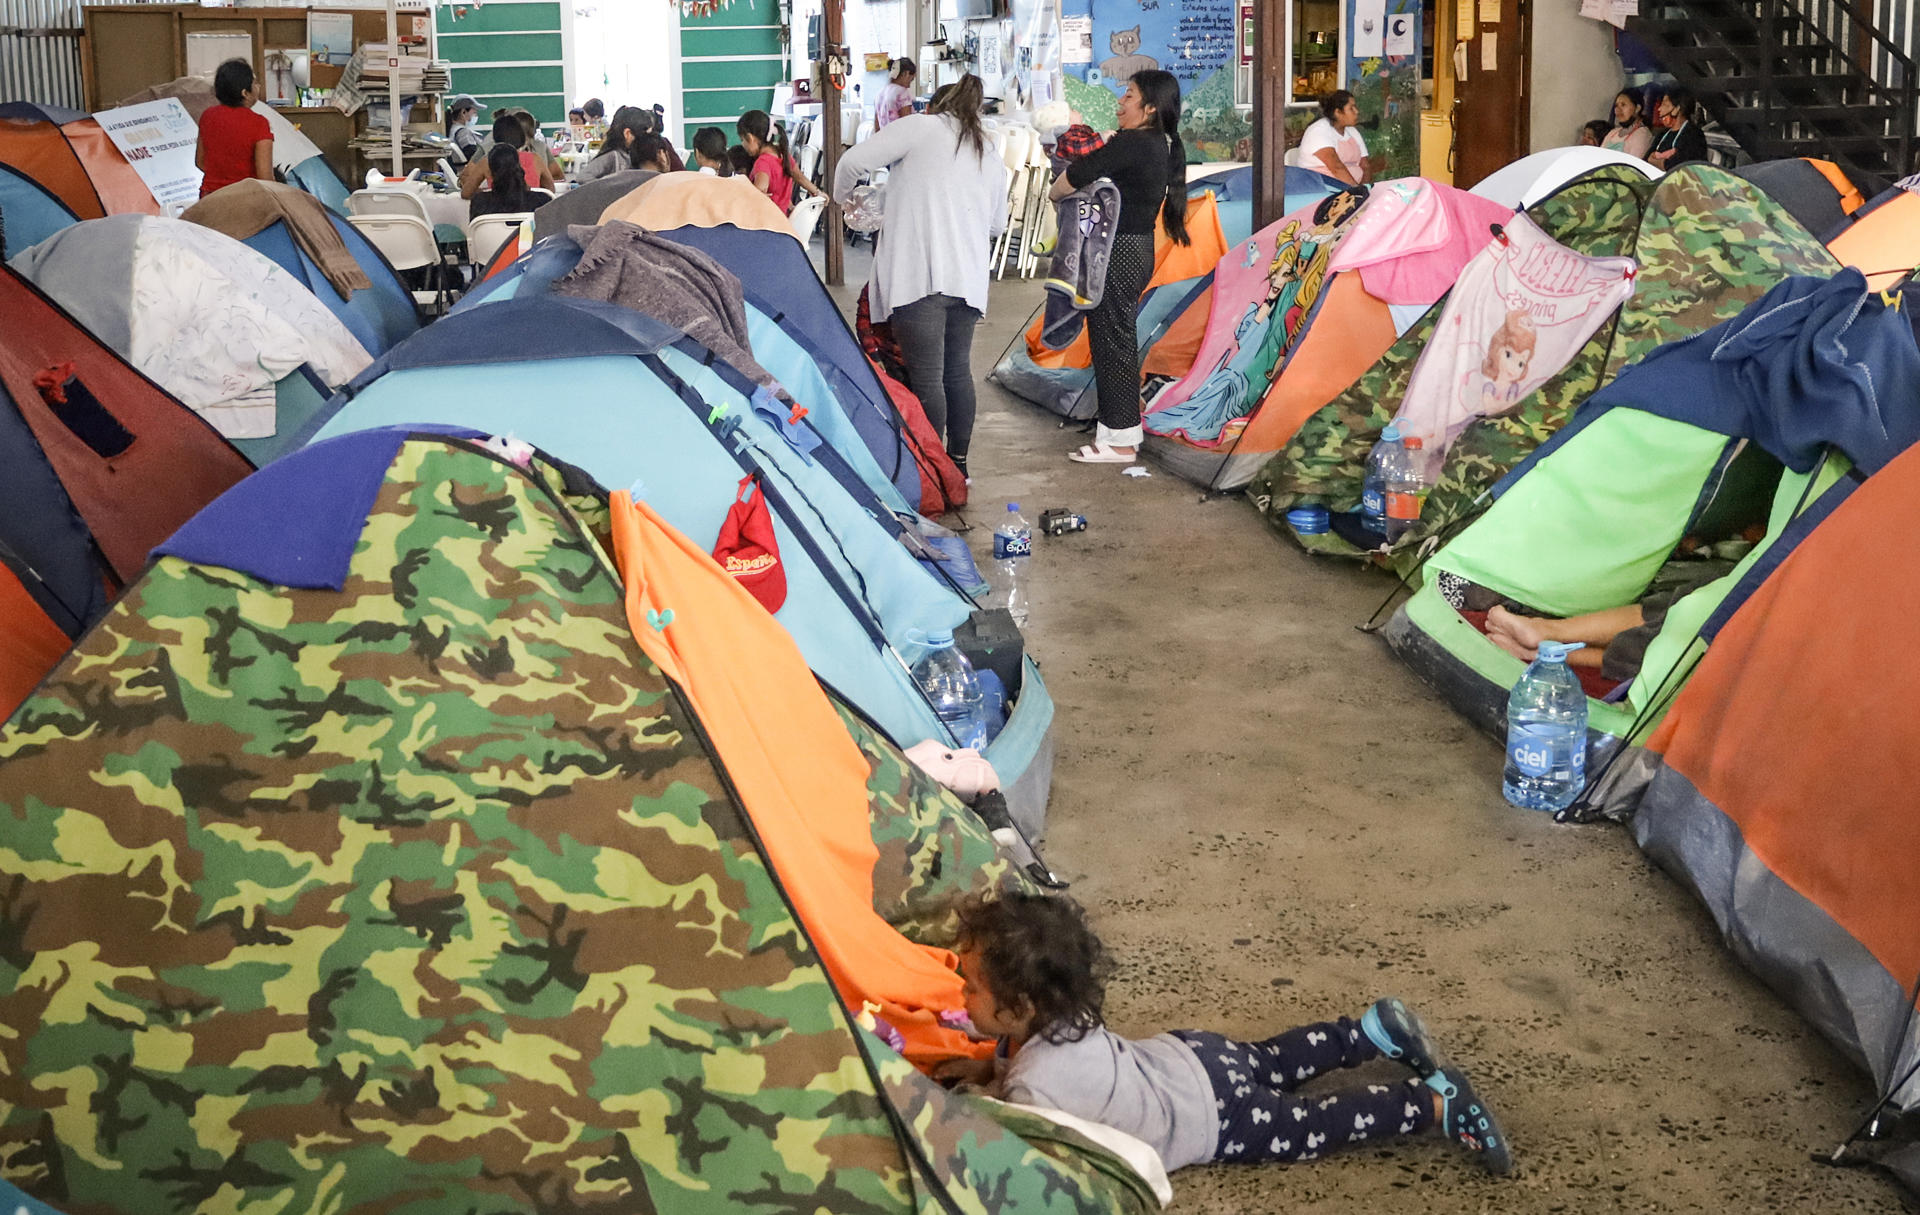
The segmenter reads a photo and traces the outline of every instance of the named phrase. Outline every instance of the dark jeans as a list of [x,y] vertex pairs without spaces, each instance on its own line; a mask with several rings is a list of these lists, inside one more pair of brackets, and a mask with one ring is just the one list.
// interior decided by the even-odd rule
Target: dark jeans
[[1432,1095],[1418,1080],[1350,1085],[1313,1098],[1294,1091],[1324,1073],[1355,1067],[1380,1055],[1355,1020],[1303,1025],[1257,1043],[1239,1042],[1208,1031],[1182,1030],[1173,1033],[1194,1051],[1214,1088],[1220,1120],[1216,1160],[1230,1162],[1305,1161],[1343,1147],[1424,1133],[1433,1124]]
[[971,361],[972,338],[981,314],[959,298],[936,293],[892,310],[889,321],[906,365],[910,389],[919,397],[923,410],[951,456],[963,463],[967,455],[977,410]]

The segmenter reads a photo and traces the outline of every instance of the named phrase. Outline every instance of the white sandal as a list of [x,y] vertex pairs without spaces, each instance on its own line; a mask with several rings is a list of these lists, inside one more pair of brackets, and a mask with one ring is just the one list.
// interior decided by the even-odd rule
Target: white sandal
[[1068,459],[1076,462],[1087,463],[1127,464],[1135,462],[1137,456],[1137,452],[1122,452],[1106,442],[1097,442],[1090,445],[1083,445],[1076,451],[1068,453]]

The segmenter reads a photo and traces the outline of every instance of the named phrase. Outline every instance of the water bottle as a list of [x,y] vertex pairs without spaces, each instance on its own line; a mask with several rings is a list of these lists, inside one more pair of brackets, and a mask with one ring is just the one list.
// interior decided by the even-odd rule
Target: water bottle
[[1518,808],[1556,812],[1569,806],[1584,788],[1588,701],[1576,675],[1567,666],[1566,655],[1583,645],[1542,641],[1537,656],[1511,691],[1508,708],[1507,758],[1503,778],[1503,794],[1508,802]]
[[1372,534],[1384,538],[1386,534],[1386,505],[1385,470],[1387,463],[1404,454],[1397,426],[1390,422],[1368,457],[1364,476],[1361,506],[1363,526]]
[[1006,608],[1017,626],[1024,628],[1029,618],[1028,592],[1025,586],[1026,566],[1032,552],[1032,535],[1030,523],[1020,514],[1020,504],[1011,502],[1007,506],[1008,517],[995,529],[993,537],[993,559],[1004,598],[1002,605]]
[[936,714],[951,734],[956,747],[984,750],[988,741],[979,683],[970,662],[955,646],[951,630],[928,636],[926,643],[927,651],[912,667],[912,676],[926,694]]
[[1423,463],[1422,440],[1419,436],[1406,436],[1397,443],[1398,451],[1382,465],[1385,510],[1384,535],[1388,544],[1395,544],[1419,522],[1428,489],[1421,470]]

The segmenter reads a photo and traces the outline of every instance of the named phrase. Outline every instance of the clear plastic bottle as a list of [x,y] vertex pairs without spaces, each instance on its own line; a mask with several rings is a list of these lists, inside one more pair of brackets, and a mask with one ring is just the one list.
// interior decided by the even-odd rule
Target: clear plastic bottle
[[1418,523],[1429,488],[1422,473],[1424,458],[1422,439],[1418,436],[1405,436],[1398,441],[1399,449],[1390,462],[1382,462],[1385,516],[1384,536],[1389,545],[1395,543]]
[[1363,524],[1370,533],[1384,538],[1386,534],[1386,508],[1385,467],[1397,457],[1405,456],[1396,424],[1389,423],[1369,455],[1364,475],[1361,507]]
[[1583,645],[1545,641],[1540,644],[1537,657],[1511,691],[1508,708],[1507,758],[1503,778],[1503,794],[1509,803],[1519,808],[1556,812],[1569,806],[1584,788],[1588,704],[1584,691],[1566,662],[1566,655]]
[[950,631],[929,636],[926,642],[927,651],[912,667],[913,677],[926,694],[936,714],[952,735],[954,746],[984,751],[988,741],[979,683],[970,662],[956,647]]
[[1024,628],[1029,618],[1028,564],[1032,553],[1032,533],[1030,523],[1021,515],[1019,502],[1010,502],[1007,507],[1008,516],[995,530],[993,537],[993,557],[1000,594],[1000,605],[1006,608],[1017,626]]

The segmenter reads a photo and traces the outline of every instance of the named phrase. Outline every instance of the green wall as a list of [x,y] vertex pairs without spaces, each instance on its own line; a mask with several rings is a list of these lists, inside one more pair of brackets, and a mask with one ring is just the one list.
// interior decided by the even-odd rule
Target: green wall
[[483,105],[483,125],[495,107],[525,107],[544,124],[562,124],[566,118],[561,4],[552,0],[490,0],[481,7],[468,6],[464,15],[456,16],[452,5],[435,7],[439,55],[450,63],[452,92],[473,94]]
[[730,6],[708,17],[683,17],[680,42],[682,83],[681,114],[685,121],[688,139],[699,126],[721,126],[731,142],[736,137],[733,124],[740,114],[749,109],[770,109],[774,86],[787,78],[788,60],[780,36],[780,21],[777,0],[734,0]]

